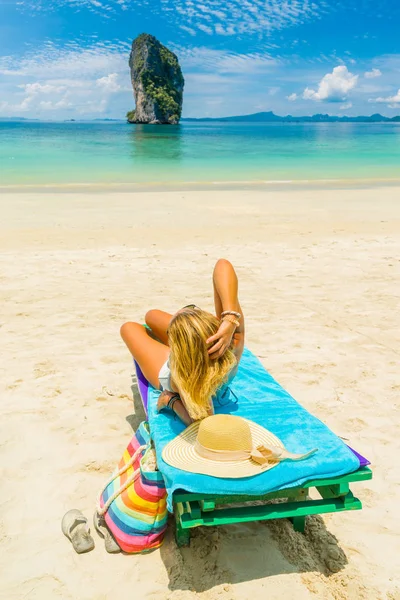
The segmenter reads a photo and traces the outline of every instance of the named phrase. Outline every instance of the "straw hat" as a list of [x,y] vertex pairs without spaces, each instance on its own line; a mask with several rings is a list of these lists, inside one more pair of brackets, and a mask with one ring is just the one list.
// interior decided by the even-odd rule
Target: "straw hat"
[[242,417],[221,414],[210,416],[202,420],[193,423],[179,435],[165,446],[162,453],[163,460],[168,464],[185,471],[223,478],[242,478],[256,475],[277,465],[279,461],[275,459],[271,447],[280,454],[280,450],[285,450],[281,441],[269,431],[263,427]]

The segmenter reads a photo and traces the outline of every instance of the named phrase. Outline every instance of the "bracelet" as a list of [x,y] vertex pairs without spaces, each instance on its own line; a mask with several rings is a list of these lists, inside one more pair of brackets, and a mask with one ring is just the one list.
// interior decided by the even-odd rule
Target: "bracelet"
[[223,317],[227,315],[232,315],[238,319],[239,319],[243,316],[238,312],[229,310],[225,311],[224,310],[221,314],[221,317]]
[[231,323],[234,324],[237,329],[240,325],[239,321],[233,317],[229,316],[227,316],[222,318],[222,321],[226,321]]
[[179,394],[176,393],[170,398],[167,404],[167,408],[174,412],[173,408],[176,401],[179,400],[180,400],[180,398]]

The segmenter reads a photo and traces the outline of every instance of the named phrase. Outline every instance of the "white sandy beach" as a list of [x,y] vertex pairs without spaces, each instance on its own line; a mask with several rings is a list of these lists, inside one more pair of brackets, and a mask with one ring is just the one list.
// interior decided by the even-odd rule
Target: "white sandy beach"
[[[399,431],[400,279],[400,189],[393,187],[367,189],[111,193],[13,192],[0,195],[1,398],[0,443],[1,488],[0,539],[0,597],[9,600],[176,600],[353,599],[400,600],[400,435]],[[259,356],[265,366],[296,399],[373,462],[374,480],[353,485],[353,492],[363,501],[364,510],[309,518],[306,534],[295,533],[286,520],[195,531],[190,549],[177,550],[170,530],[162,550],[143,556],[108,555],[95,532],[96,549],[87,555],[77,555],[59,529],[62,516],[69,508],[79,508],[91,519],[98,491],[111,472],[143,415],[132,393],[132,363],[118,331],[125,320],[142,320],[147,308],[158,307],[173,311],[190,302],[212,309],[211,269],[219,256],[232,260],[240,279],[240,297],[247,322],[247,345]]]

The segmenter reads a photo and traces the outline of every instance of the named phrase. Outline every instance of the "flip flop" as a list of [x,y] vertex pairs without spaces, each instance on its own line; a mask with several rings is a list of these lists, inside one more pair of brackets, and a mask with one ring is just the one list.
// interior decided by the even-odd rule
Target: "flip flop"
[[91,537],[87,519],[78,509],[72,509],[65,514],[62,520],[61,527],[64,534],[71,542],[75,551],[79,554],[91,551],[95,546],[93,538]]
[[108,553],[117,553],[121,552],[121,549],[116,542],[107,526],[105,521],[104,516],[100,516],[97,511],[94,513],[93,520],[94,526],[99,535],[105,540],[105,548]]

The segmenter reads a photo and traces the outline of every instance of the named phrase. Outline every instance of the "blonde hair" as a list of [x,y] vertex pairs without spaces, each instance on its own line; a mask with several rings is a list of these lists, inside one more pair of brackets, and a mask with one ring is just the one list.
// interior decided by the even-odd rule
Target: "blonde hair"
[[227,381],[229,373],[236,364],[236,358],[231,350],[227,349],[219,359],[211,359],[209,355],[206,340],[217,332],[221,322],[213,315],[198,308],[186,308],[174,316],[170,323],[168,330],[169,345],[171,350],[170,359],[171,376],[180,393],[189,416],[194,420],[199,420],[208,416],[211,405],[211,400],[219,387]]

